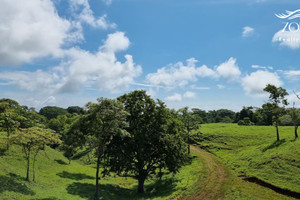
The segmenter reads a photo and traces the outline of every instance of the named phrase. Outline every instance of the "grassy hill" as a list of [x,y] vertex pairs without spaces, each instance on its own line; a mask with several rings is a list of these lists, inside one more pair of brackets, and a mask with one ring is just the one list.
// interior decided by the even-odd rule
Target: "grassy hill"
[[[36,165],[36,182],[25,182],[26,166],[26,162],[21,148],[17,146],[12,146],[9,151],[5,151],[5,134],[1,132],[0,137],[0,200],[7,200],[19,199],[28,200],[66,200],[92,199],[94,192],[94,178],[95,170],[94,165],[86,165],[77,160],[73,161],[69,166],[67,163],[67,159],[58,151],[50,148],[46,148],[45,152],[40,152]],[[195,183],[202,176],[201,169],[202,171],[200,159],[194,158],[190,164],[182,168],[179,173],[174,176],[172,174],[164,176],[160,182],[156,179],[146,181],[145,189],[146,193],[142,195],[136,194],[137,181],[131,178],[124,178],[116,176],[106,177],[100,180],[100,199],[110,200],[111,199],[128,199],[132,200],[137,199],[167,199],[171,198],[176,199],[183,195],[188,195],[192,193],[196,190]]]
[[[110,200],[159,199],[184,199],[202,191],[210,189],[205,184],[214,171],[214,167],[222,168],[223,162],[230,170],[224,168],[224,184],[220,188],[226,189],[225,199],[275,199],[293,199],[278,194],[271,190],[245,181],[235,176],[250,177],[256,177],[265,182],[281,188],[300,193],[300,139],[294,141],[293,127],[280,127],[281,142],[276,142],[275,127],[253,126],[239,126],[235,124],[206,124],[193,133],[193,137],[201,147],[206,149],[219,157],[209,173],[209,163],[204,163],[203,158],[194,157],[189,165],[184,166],[176,176],[171,174],[164,176],[160,181],[155,178],[147,181],[145,188],[146,193],[142,195],[137,194],[137,181],[131,178],[125,178],[114,176],[102,178],[100,182],[100,199]],[[95,166],[85,164],[81,160],[74,160],[69,166],[67,160],[59,151],[49,148],[39,154],[36,166],[36,182],[25,182],[26,164],[22,150],[19,146],[12,146],[9,151],[5,151],[5,134],[0,132],[0,200],[22,199],[27,200],[44,200],[93,199]],[[212,189],[214,185],[212,181]]]
[[267,126],[239,126],[235,124],[204,124],[199,130],[194,132],[193,136],[195,140],[199,145],[220,157],[229,168],[233,170],[236,175],[248,177],[255,177],[265,182],[281,188],[300,193],[300,139],[294,141],[294,131],[293,127],[280,127],[280,131],[281,141],[276,142],[276,138],[275,127]]

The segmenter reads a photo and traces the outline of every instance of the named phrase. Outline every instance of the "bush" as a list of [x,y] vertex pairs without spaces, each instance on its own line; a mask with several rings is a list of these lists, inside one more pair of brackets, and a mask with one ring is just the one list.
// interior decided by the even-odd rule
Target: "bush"
[[290,115],[283,115],[283,116],[279,118],[279,124],[283,126],[292,126],[293,125],[293,121]]
[[239,120],[238,123],[238,125],[250,126],[255,124],[253,122],[252,123],[249,117],[245,117],[243,120]]

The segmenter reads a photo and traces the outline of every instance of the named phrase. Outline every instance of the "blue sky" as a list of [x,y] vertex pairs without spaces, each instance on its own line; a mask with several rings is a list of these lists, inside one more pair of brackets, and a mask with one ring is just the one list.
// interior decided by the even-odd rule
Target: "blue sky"
[[[300,2],[296,0],[193,0],[72,0],[0,0],[1,5],[0,12],[0,89],[0,98],[11,98],[31,107],[39,108],[49,105],[66,107],[72,105],[82,106],[89,101],[94,101],[99,97],[114,98],[136,89],[144,89],[154,98],[158,98],[166,102],[170,108],[197,107],[206,110],[226,108],[238,111],[244,106],[261,106],[269,97],[262,90],[267,83],[286,88],[290,94],[288,98],[290,103],[299,101],[292,92],[300,92],[300,29],[299,24]],[[282,18],[274,16],[279,13]],[[294,12],[289,14],[285,10]]]

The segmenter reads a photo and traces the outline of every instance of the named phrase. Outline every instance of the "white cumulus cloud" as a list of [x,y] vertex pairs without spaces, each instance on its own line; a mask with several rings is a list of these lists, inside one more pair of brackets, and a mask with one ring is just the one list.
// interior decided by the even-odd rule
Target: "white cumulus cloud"
[[[73,13],[77,13],[76,16],[80,22],[85,23],[95,28],[100,28],[104,29],[115,28],[117,25],[114,23],[109,22],[107,19],[107,15],[105,15],[105,14],[99,17],[95,17],[94,12],[91,10],[90,5],[88,0],[69,0],[70,2]],[[112,1],[106,0],[105,3],[110,4],[111,2]]]
[[259,71],[254,72],[249,75],[247,75],[243,78],[242,79],[242,85],[247,95],[251,96],[260,97],[265,97],[266,95],[266,93],[262,90],[267,86],[265,85],[271,84],[276,86],[277,87],[281,86],[283,84],[280,78],[277,74],[278,73],[274,73],[267,71],[257,70]]
[[43,90],[54,91],[56,87],[55,84],[59,79],[59,78],[55,72],[45,72],[41,70],[39,70],[32,72],[22,71],[8,72],[4,72],[0,73],[0,79],[4,81],[6,81],[7,84],[11,85],[15,85],[22,89],[29,90],[27,91]]
[[233,81],[239,79],[241,72],[236,62],[236,59],[231,57],[229,60],[223,63],[218,66],[217,66],[216,70],[219,76],[223,77],[224,78],[228,79],[228,81]]
[[244,37],[248,37],[252,35],[253,35],[253,34],[255,31],[255,29],[251,27],[247,26],[243,27],[242,37],[243,36]]
[[141,66],[135,64],[131,55],[126,54],[124,62],[119,61],[116,57],[115,53],[121,50],[126,50],[129,46],[130,42],[123,32],[117,32],[109,35],[103,45],[100,46],[98,51],[94,53],[77,48],[72,48],[68,50],[65,50],[64,55],[66,62],[61,63],[59,67],[54,67],[47,71],[38,70],[34,72],[19,71],[11,72],[2,72],[0,75],[0,80],[5,81],[4,83],[8,85],[15,85],[22,89],[30,91],[37,91],[46,90],[50,93],[54,93],[58,92],[63,93],[69,93],[78,92],[83,87],[95,87],[102,91],[114,92],[128,90],[129,85],[135,82],[134,79],[140,75],[142,71]]
[[275,43],[279,43],[280,46],[284,46],[293,49],[299,49],[300,47],[300,31],[287,31],[279,30],[273,37],[272,42]]
[[181,62],[179,62],[175,64],[171,64],[165,67],[158,69],[157,72],[148,74],[146,78],[149,83],[153,85],[171,87],[181,87],[185,86],[191,82],[193,82],[197,81],[198,77],[216,77],[216,73],[211,69],[204,65],[200,67],[196,67],[196,63],[199,62],[193,58],[191,58],[187,60],[187,65],[185,65]]
[[117,60],[115,53],[122,50],[126,50],[129,46],[130,42],[123,32],[115,32],[114,34],[109,34],[103,46],[99,47],[99,52],[93,53],[79,49],[74,48],[65,53],[69,59],[67,66],[63,66],[63,70],[66,75],[63,80],[64,81],[60,88],[60,92],[75,92],[79,90],[81,85],[96,85],[99,90],[113,92],[121,91],[128,89],[129,85],[135,83],[134,78],[138,77],[141,74],[142,70],[141,66],[135,64],[131,55],[125,54],[125,60],[123,63]]
[[35,58],[46,56],[57,56],[61,54],[61,47],[68,38],[69,31],[71,27],[71,23],[68,21],[59,17],[51,0],[32,0],[21,3],[19,0],[1,0],[0,13],[0,65],[19,65],[25,62],[30,62]]
[[196,97],[196,93],[189,91],[188,91],[184,93],[183,97],[186,98],[195,98]]
[[165,99],[166,101],[181,102],[182,100],[182,95],[178,93],[176,93],[171,96],[166,97]]

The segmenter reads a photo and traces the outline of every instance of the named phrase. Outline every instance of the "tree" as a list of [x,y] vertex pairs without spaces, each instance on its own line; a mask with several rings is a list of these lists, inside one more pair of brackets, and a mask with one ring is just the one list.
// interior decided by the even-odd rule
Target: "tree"
[[242,125],[247,126],[254,125],[253,121],[252,123],[249,117],[245,117],[245,118],[242,119],[244,120],[239,120],[238,123],[238,125]]
[[297,129],[298,131],[298,127],[300,124],[300,110],[295,108],[295,103],[293,103],[293,107],[290,111],[289,109],[289,115],[291,116],[292,122],[294,126],[294,130],[295,138],[298,138],[298,134]]
[[203,120],[203,123],[208,123],[207,118],[207,114],[205,110],[203,110],[196,108],[192,108],[192,111],[194,115],[196,115]]
[[54,106],[48,106],[41,108],[39,112],[39,114],[43,115],[44,116],[48,119],[50,120],[51,119],[55,118],[60,115],[67,115],[67,113],[68,113],[66,109]]
[[75,113],[79,115],[84,114],[84,109],[78,106],[70,106],[67,108],[67,112],[71,114],[74,114]]
[[216,123],[223,122],[224,122],[224,121],[228,123],[229,122],[228,118],[229,120],[230,118],[231,122],[233,121],[235,116],[235,112],[232,111],[227,109],[219,109],[218,111],[217,109]]
[[107,161],[110,167],[109,171],[115,171],[118,175],[131,176],[138,180],[138,193],[144,193],[144,183],[147,178],[158,173],[158,169],[166,169],[171,172],[176,173],[181,165],[185,157],[186,148],[181,135],[182,129],[178,120],[176,120],[165,106],[163,102],[159,101],[156,102],[147,95],[145,91],[139,90],[141,91],[134,91],[119,97],[118,100],[124,103],[125,110],[129,112],[127,119],[129,123],[129,127],[126,129],[130,135],[124,138],[118,137],[114,137],[113,141],[108,147],[109,154],[111,155]]
[[30,163],[33,153],[33,166],[32,164],[33,172],[33,179],[31,180],[35,181],[35,164],[39,151],[44,150],[45,146],[48,145],[53,144],[57,144],[61,143],[61,141],[58,136],[57,134],[50,130],[37,127],[30,127],[32,128],[22,129],[20,130],[15,134],[11,137],[10,141],[11,143],[16,144],[22,146],[25,157],[27,161],[27,165],[26,180],[30,182]]
[[12,105],[7,102],[1,102],[0,104],[0,108],[2,111],[0,114],[0,124],[3,130],[6,131],[7,135],[7,150],[9,150],[9,140],[11,135],[16,129],[21,124],[17,121],[22,117],[16,113],[15,109],[10,106]]
[[[0,100],[0,104],[1,105],[5,104],[10,108],[17,108],[19,107],[19,103],[16,101],[11,99],[5,98],[1,99]],[[2,111],[3,107],[2,109],[0,105],[0,113],[1,112],[3,112],[3,109]]]
[[23,113],[21,114],[25,117],[24,118],[21,122],[20,120],[20,128],[27,128],[37,126],[43,128],[45,128],[46,122],[47,121],[46,117],[43,116],[39,114],[36,111],[29,109]]
[[241,120],[244,120],[244,118],[248,117],[252,123],[253,119],[253,114],[254,114],[252,110],[254,108],[252,107],[243,107],[243,108],[240,112],[236,113],[236,117],[235,122],[237,122]]
[[280,105],[284,106],[287,105],[288,105],[287,99],[284,97],[288,95],[287,91],[283,88],[274,86],[275,85],[268,84],[264,89],[264,91],[268,92],[270,94],[269,97],[269,102],[271,103],[272,107],[272,113],[275,123],[277,137],[277,141],[281,140],[280,139],[279,134],[278,123],[279,125],[279,117],[283,114],[284,110]]
[[191,131],[199,128],[201,123],[202,123],[202,119],[197,115],[196,115],[188,110],[188,107],[184,107],[186,108],[179,109],[178,112],[178,116],[181,121],[182,121],[187,132],[187,137],[188,149],[188,153],[190,153],[190,133]]
[[63,130],[64,131],[67,124],[68,118],[66,115],[60,115],[55,118],[50,119],[48,123],[48,127],[51,129],[55,131],[61,135],[63,134]]
[[288,113],[281,116],[279,119],[279,125],[282,126],[292,126],[294,125],[293,122],[291,115],[289,113],[291,111],[287,110]]
[[123,108],[123,104],[117,100],[113,100],[104,98],[98,98],[98,103],[89,103],[86,105],[87,109],[87,114],[83,116],[78,120],[74,124],[70,129],[67,140],[72,141],[77,140],[81,141],[76,145],[81,145],[87,142],[91,142],[91,147],[94,148],[95,156],[97,160],[96,165],[96,182],[94,198],[96,200],[99,198],[98,191],[99,191],[100,167],[101,161],[103,161],[106,156],[106,147],[111,141],[113,137],[117,135],[121,137],[128,133],[123,129],[127,126],[126,118],[128,114]]

